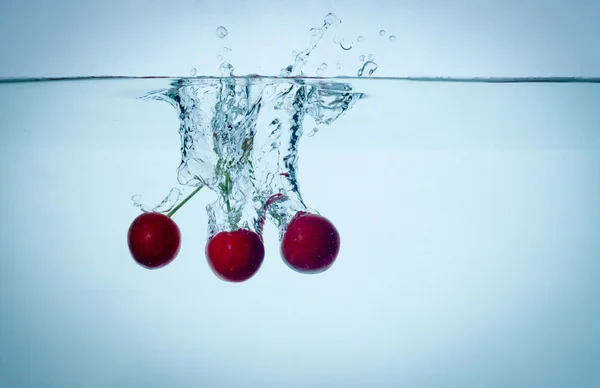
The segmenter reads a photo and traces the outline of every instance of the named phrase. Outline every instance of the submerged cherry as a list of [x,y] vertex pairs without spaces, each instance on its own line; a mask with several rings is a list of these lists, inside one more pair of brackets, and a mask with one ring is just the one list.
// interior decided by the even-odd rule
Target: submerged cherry
[[286,264],[291,268],[302,273],[319,273],[324,271],[331,267],[336,259],[340,248],[340,237],[338,232],[334,225],[326,218],[319,215],[306,212],[298,212],[291,220],[284,234],[281,244],[281,254]]
[[240,229],[227,232],[226,231],[220,232],[208,240],[206,247],[206,256],[209,264],[214,273],[223,280],[233,282],[242,282],[247,280],[256,274],[262,264],[265,252],[262,238],[255,232],[245,229]]
[[168,216],[161,213],[152,212],[148,212],[140,215],[133,221],[129,229],[127,239],[130,252],[135,261],[142,266],[149,269],[156,269],[164,266],[172,262],[179,252],[181,239],[180,230],[174,221]]

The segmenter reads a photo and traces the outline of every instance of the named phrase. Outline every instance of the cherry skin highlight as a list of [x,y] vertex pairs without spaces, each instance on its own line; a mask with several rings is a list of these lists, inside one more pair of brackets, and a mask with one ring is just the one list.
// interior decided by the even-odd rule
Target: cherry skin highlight
[[206,255],[209,265],[216,276],[225,281],[234,282],[243,282],[249,279],[257,273],[263,262],[265,251],[262,239],[258,234],[252,231],[244,229],[240,229],[227,232],[226,231],[220,232],[208,240],[206,247]]
[[133,222],[129,229],[127,238],[128,242],[128,246],[132,256],[139,265],[148,269],[156,269],[165,266],[174,260],[179,252],[181,240],[180,230],[174,221],[169,217],[161,213],[151,212],[140,214]]
[[298,212],[292,219],[287,227],[281,242],[281,254],[284,261],[289,267],[301,273],[318,273],[323,272],[331,267],[336,259],[340,248],[340,237],[338,232],[334,225],[326,218],[319,215],[306,212]]

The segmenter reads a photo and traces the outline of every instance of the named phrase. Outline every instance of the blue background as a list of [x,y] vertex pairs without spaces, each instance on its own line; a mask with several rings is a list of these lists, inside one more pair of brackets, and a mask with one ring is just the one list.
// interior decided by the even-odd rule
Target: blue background
[[[50,388],[217,387],[600,387],[600,238],[600,88],[595,85],[504,85],[426,84],[376,81],[359,84],[370,96],[332,126],[301,142],[299,181],[305,201],[336,223],[343,241],[339,259],[328,272],[310,277],[290,271],[278,257],[276,228],[269,224],[265,231],[266,261],[257,276],[242,284],[223,283],[211,273],[204,258],[207,219],[204,206],[216,197],[204,190],[174,217],[183,232],[183,245],[177,260],[160,271],[144,271],[128,256],[125,232],[138,211],[128,198],[141,193],[146,204],[158,204],[174,184],[179,157],[178,116],[168,104],[135,100],[149,91],[168,86],[164,81],[104,81],[88,82],[0,85],[0,174],[3,214],[0,223],[0,387]],[[308,29],[320,26],[326,13],[333,11],[341,18],[344,37],[365,36],[365,42],[345,53],[327,40],[317,49],[307,69],[311,74],[322,61],[329,64],[327,75],[357,73],[360,54],[375,54],[379,76],[600,76],[600,4],[596,1],[479,1],[231,1],[227,2],[167,1],[3,1],[0,6],[0,77],[104,75],[187,75],[193,66],[199,75],[216,75],[224,44],[234,50],[228,55],[238,74],[275,74],[308,45]],[[221,41],[214,35],[218,24],[228,27],[229,36]],[[393,43],[377,34],[382,28],[398,37]],[[335,62],[344,64],[336,74]]]

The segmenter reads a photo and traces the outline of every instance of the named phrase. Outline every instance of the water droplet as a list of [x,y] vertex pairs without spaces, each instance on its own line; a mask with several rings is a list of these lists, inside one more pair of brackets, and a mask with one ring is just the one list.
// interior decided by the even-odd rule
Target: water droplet
[[220,69],[221,75],[225,77],[228,76],[233,76],[233,73],[234,69],[232,65],[226,62],[225,62],[221,64]]
[[325,24],[328,25],[332,25],[336,20],[337,19],[335,15],[331,13],[328,13],[325,17]]
[[376,63],[368,60],[358,72],[358,77],[362,77],[364,75],[368,77],[372,75],[377,69],[378,67]]
[[320,68],[318,68],[316,72],[319,76],[323,75],[324,71],[324,69]]
[[322,63],[320,67],[320,68],[324,70],[327,69],[328,66],[327,63]]
[[368,56],[368,60],[370,61],[374,61],[375,58],[373,54],[369,54]]
[[131,197],[131,200],[135,203],[139,203],[141,201],[142,197],[141,195],[135,195]]
[[342,39],[340,43],[340,47],[344,50],[347,51],[353,48],[353,42],[346,44],[343,39]]
[[362,42],[366,39],[362,36],[359,36],[357,39],[358,42]]
[[307,59],[307,57],[305,56],[297,56],[296,58],[295,65],[300,67],[304,65],[306,63]]
[[338,24],[341,24],[342,22],[342,20],[340,19],[338,19]]
[[360,55],[359,59],[360,61],[364,61],[365,60],[365,56],[364,55]]
[[295,51],[293,51],[292,54],[294,57],[297,56],[297,52]]
[[389,35],[389,39],[390,41],[394,41],[396,40],[396,36],[395,35],[391,35],[390,37]]
[[317,127],[313,128],[307,135],[309,137],[311,137],[315,135],[319,130]]
[[216,35],[221,39],[225,38],[228,34],[228,30],[223,26],[219,26],[216,30]]
[[336,65],[337,70],[338,69],[341,69],[342,65],[338,62]]
[[386,33],[385,30],[380,30],[379,35],[381,36],[385,36]]
[[225,52],[229,52],[232,50],[228,47],[224,47],[223,50]]
[[223,56],[219,54],[217,57],[218,60],[223,60]]
[[192,68],[190,71],[190,75],[192,76],[195,76],[197,72],[196,68]]
[[316,35],[319,31],[319,30],[315,28],[311,28],[310,30],[310,34],[313,36]]
[[335,44],[339,44],[340,42],[340,37],[336,35],[333,40],[333,41]]

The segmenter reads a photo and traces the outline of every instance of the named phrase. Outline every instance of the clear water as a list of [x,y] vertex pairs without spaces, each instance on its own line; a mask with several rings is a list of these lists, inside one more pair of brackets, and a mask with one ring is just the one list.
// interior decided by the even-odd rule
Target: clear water
[[[0,387],[326,387],[595,387],[600,385],[600,284],[600,238],[600,80],[591,78],[377,78],[377,55],[365,50],[354,77],[325,77],[341,64],[314,59],[323,78],[304,77],[302,69],[324,31],[338,20],[327,15],[322,28],[311,30],[311,44],[277,77],[233,77],[234,65],[224,60],[220,65],[221,78],[202,77],[192,68],[189,77],[84,77],[77,79],[7,79],[0,81],[0,168],[4,214],[0,227]],[[266,259],[257,276],[242,284],[225,283],[211,273],[203,253],[211,225],[226,228],[234,224],[257,228],[261,205],[276,192],[284,190],[292,201],[277,208],[264,228]],[[292,272],[279,257],[277,220],[291,208],[315,209],[335,223],[343,242],[334,267],[316,276]],[[130,222],[143,210],[167,211],[198,185],[207,185],[174,216],[182,232],[183,245],[175,262],[157,271],[144,270],[131,259],[125,238]],[[257,165],[235,164],[217,174],[216,165],[241,158],[248,138],[256,139],[251,158]],[[365,41],[336,35],[332,40],[343,51]],[[221,148],[206,147],[206,136],[217,135]],[[284,95],[303,96],[302,103],[285,104]],[[214,30],[217,39],[224,39],[230,32],[222,25]],[[274,179],[269,174],[289,166],[285,176]],[[393,42],[393,33],[382,29],[379,36]],[[272,147],[272,134],[282,141]]]
[[592,83],[513,83],[419,82],[386,79],[348,80],[354,90],[367,96],[329,126],[299,141],[298,179],[304,200],[335,223],[343,239],[339,259],[329,271],[313,276],[294,273],[279,259],[277,227],[265,225],[266,261],[257,275],[245,284],[224,283],[213,275],[203,257],[209,219],[205,207],[218,199],[210,190],[202,191],[174,216],[184,235],[181,253],[172,264],[158,271],[143,270],[129,257],[124,234],[138,211],[130,197],[142,194],[142,202],[156,204],[175,186],[181,160],[178,116],[169,104],[138,99],[150,91],[168,88],[173,79],[105,79],[55,82],[7,83],[0,85],[2,169],[4,214],[0,237],[0,351],[0,386],[20,387],[309,386],[586,386],[598,381],[599,264],[600,196],[600,85]]

